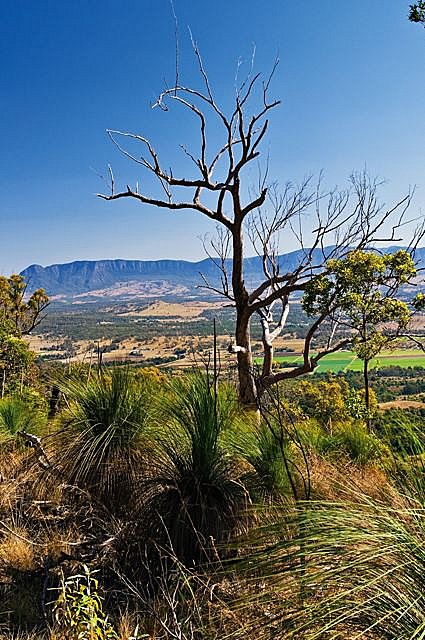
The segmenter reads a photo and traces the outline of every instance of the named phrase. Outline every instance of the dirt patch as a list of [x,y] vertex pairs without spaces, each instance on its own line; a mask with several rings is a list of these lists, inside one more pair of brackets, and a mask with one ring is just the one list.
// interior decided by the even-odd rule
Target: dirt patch
[[170,303],[162,301],[157,301],[140,311],[130,311],[119,315],[126,316],[141,317],[182,318],[187,319],[199,317],[205,310],[209,310],[222,308],[225,303],[219,302],[212,302],[214,303],[205,302]]
[[405,409],[425,409],[425,403],[420,401],[412,400],[395,400],[393,401],[385,402],[379,404],[380,409],[385,410],[394,408]]

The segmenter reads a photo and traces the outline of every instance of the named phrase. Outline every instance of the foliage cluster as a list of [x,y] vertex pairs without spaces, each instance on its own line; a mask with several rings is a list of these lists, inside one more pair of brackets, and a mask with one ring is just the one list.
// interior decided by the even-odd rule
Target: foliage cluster
[[42,321],[42,313],[48,305],[48,297],[43,289],[38,289],[25,299],[27,285],[22,276],[13,273],[10,277],[0,276],[0,324],[6,323],[11,325],[17,335],[28,334]]
[[76,637],[80,640],[118,640],[118,636],[109,622],[108,617],[104,612],[102,599],[99,593],[99,583],[87,566],[83,565],[84,573],[75,575],[65,578],[62,573],[58,597],[54,600],[53,615],[58,627],[62,630],[63,637],[72,639]]
[[425,4],[424,0],[419,0],[419,2],[414,4],[410,5],[409,20],[416,23],[420,23],[425,25]]
[[26,387],[35,385],[37,375],[37,371],[34,365],[35,356],[21,337],[29,333],[41,322],[43,310],[48,306],[48,298],[43,289],[38,289],[25,299],[27,285],[21,276],[14,274],[8,278],[0,275],[0,399],[7,394],[23,394]]

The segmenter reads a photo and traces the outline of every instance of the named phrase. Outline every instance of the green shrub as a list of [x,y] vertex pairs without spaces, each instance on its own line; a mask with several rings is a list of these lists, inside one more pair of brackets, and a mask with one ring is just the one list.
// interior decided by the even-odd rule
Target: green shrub
[[326,456],[329,452],[333,452],[335,448],[335,440],[331,433],[326,430],[315,421],[310,419],[309,421],[302,423],[298,428],[300,438],[305,447],[309,450],[313,451],[322,456]]
[[64,638],[83,640],[118,640],[118,636],[109,621],[103,609],[103,600],[99,593],[99,583],[87,566],[83,565],[84,573],[73,575],[67,578],[62,575],[58,598],[53,604],[53,612],[55,623],[59,627]]
[[349,423],[335,433],[334,440],[334,451],[343,453],[352,461],[359,466],[365,466],[381,459],[385,453],[384,446],[376,436],[368,431],[363,424],[355,423]]
[[402,456],[414,454],[415,455],[425,451],[425,432],[423,428],[425,416],[425,411],[421,410],[417,411],[413,410],[391,409],[383,412],[377,415],[374,421],[374,429],[384,441],[388,443],[394,453]]
[[344,456],[361,467],[390,457],[388,447],[375,435],[369,432],[364,424],[360,422],[347,420],[345,423],[336,425],[332,434],[313,421],[308,422],[300,427],[300,436],[306,447],[324,457],[336,460]]
[[290,444],[285,436],[280,440],[276,432],[272,431],[265,422],[250,425],[248,421],[247,426],[239,436],[235,448],[239,455],[247,461],[252,469],[246,473],[243,480],[250,492],[251,496],[254,500],[267,498],[268,499],[278,498],[287,494],[291,491],[288,475],[288,468],[292,455]]

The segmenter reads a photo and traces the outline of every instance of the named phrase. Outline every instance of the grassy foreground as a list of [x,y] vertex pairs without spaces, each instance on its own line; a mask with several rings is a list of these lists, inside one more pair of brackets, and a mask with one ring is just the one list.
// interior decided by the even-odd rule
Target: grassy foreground
[[234,385],[198,371],[168,378],[158,370],[111,369],[98,372],[80,369],[67,371],[57,414],[48,418],[44,408],[12,395],[0,400],[0,639],[29,640],[237,640],[300,640],[327,639],[412,640],[425,631],[424,580],[425,509],[424,436],[420,425],[376,415],[373,433],[368,431],[346,382],[335,379],[288,389],[288,394],[266,396],[259,415],[240,408]]

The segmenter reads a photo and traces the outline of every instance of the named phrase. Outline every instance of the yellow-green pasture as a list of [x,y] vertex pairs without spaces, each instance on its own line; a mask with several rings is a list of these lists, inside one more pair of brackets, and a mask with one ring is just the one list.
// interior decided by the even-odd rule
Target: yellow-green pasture
[[[425,353],[419,350],[405,350],[399,349],[392,351],[384,352],[371,361],[370,368],[382,368],[394,366],[399,366],[404,368],[417,366],[425,368]],[[343,351],[330,354],[321,359],[315,372],[323,372],[330,371],[335,372],[351,370],[356,371],[361,371],[363,367],[363,362],[357,358],[353,352],[349,351]],[[296,366],[302,362],[302,355],[287,355],[283,356],[278,356],[273,359],[277,363],[283,363],[292,364]],[[256,363],[261,365],[263,358],[257,358]]]

